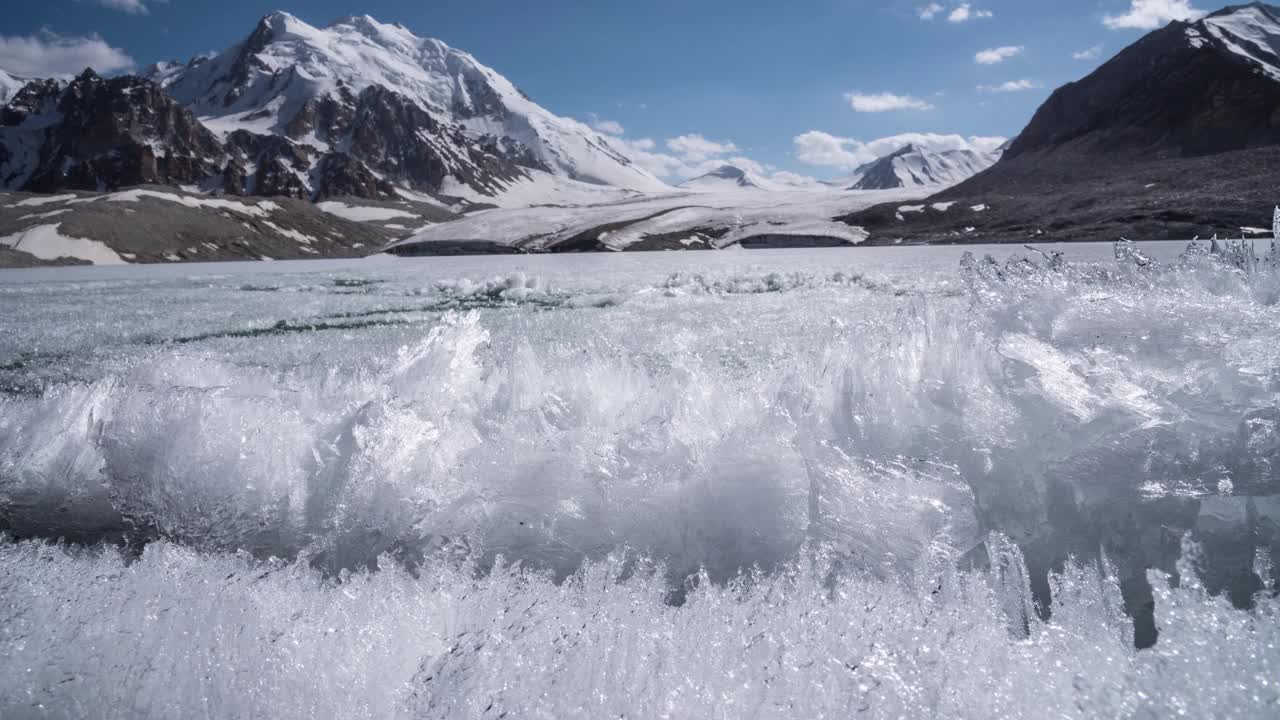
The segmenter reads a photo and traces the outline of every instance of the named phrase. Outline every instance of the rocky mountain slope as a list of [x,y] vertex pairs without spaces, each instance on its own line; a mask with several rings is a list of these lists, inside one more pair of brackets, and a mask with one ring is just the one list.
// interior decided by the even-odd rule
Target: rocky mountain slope
[[931,198],[922,212],[901,213],[895,205],[883,205],[842,218],[869,231],[873,242],[945,242],[1018,241],[1027,239],[1112,240],[1122,236],[1144,239],[1181,239],[1218,234],[1238,237],[1249,229],[1266,227],[1279,196],[1275,181],[1280,175],[1280,8],[1257,3],[1226,8],[1197,22],[1175,22],[1144,37],[1085,78],[1056,90],[993,167]]
[[49,264],[111,264],[156,262],[291,259],[363,256],[379,250],[386,244],[428,224],[450,220],[456,216],[433,205],[404,200],[381,202],[358,198],[346,198],[318,203],[290,198],[240,198],[183,192],[167,187],[145,185],[114,193],[64,193],[52,194],[0,193],[0,267],[24,267]]
[[106,80],[89,70],[68,84],[53,81],[33,82],[20,89],[0,113],[0,145],[8,152],[0,158],[0,180],[4,187],[33,192],[72,190],[98,191],[145,184],[194,185],[220,175],[227,154],[220,141],[187,110],[151,82],[129,75]]

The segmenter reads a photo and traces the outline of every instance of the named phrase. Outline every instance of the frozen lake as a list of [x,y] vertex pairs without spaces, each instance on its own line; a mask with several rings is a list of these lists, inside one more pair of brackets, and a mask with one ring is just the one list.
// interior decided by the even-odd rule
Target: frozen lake
[[1280,710],[1280,613],[1269,558],[1280,551],[1280,270],[1158,242],[1120,253],[1110,244],[1044,247],[1062,259],[1008,247],[871,248],[360,260],[0,271],[0,542],[0,717],[1097,717],[1275,717]]

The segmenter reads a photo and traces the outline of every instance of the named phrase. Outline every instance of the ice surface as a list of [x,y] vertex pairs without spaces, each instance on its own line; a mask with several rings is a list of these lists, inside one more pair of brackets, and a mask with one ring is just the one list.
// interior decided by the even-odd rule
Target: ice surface
[[[117,716],[570,717],[849,717],[1215,716],[1272,717],[1276,706],[1277,617],[1269,559],[1280,550],[1280,272],[1242,246],[1151,245],[1010,249],[912,248],[473,258],[69,269],[0,274],[0,520],[15,539],[0,546],[0,716],[77,717],[105,707]],[[59,537],[79,543],[62,549],[16,540]],[[94,545],[121,539],[124,552]]]
[[677,233],[688,237],[711,231],[716,236],[697,235],[716,247],[726,247],[752,237],[775,236],[832,238],[856,245],[867,238],[865,230],[833,220],[837,217],[881,202],[920,197],[919,189],[857,192],[833,191],[767,191],[746,189],[720,192],[685,192],[625,198],[594,205],[545,205],[474,212],[458,220],[428,227],[391,247],[441,241],[489,241],[530,250],[545,250],[603,226],[617,226],[601,238],[605,247],[620,251],[650,236]]
[[0,710],[6,717],[441,718],[757,717],[984,718],[1208,717],[1269,718],[1280,701],[1274,681],[1280,673],[1280,603],[1262,594],[1252,612],[1236,611],[1192,581],[1175,588],[1155,572],[1156,609],[1165,637],[1155,649],[1134,652],[1115,580],[1095,566],[1068,566],[1053,578],[1058,612],[1046,623],[1032,613],[1019,555],[1000,541],[992,572],[969,575],[946,569],[924,584],[833,574],[830,557],[816,553],[777,575],[748,574],[724,587],[696,578],[680,608],[668,604],[660,572],[619,555],[588,566],[563,585],[514,567],[480,575],[466,563],[426,567],[416,577],[397,567],[325,580],[304,564],[254,563],[233,555],[205,555],[167,543],[154,544],[133,564],[111,551],[67,551],[31,543],[0,545],[0,644]]

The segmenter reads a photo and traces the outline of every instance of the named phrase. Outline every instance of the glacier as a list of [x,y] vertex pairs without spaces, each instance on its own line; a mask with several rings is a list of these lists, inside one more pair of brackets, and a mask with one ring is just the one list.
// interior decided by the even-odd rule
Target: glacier
[[23,717],[653,717],[1045,717],[1274,716],[1278,703],[1277,584],[1272,562],[1280,547],[1280,273],[1266,244],[1125,243],[1011,248],[944,247],[402,259],[43,269],[0,275],[0,716]]

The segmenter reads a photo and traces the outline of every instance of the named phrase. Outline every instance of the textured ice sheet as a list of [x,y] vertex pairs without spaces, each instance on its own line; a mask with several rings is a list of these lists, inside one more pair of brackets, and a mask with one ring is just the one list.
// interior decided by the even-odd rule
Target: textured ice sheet
[[255,564],[231,555],[204,555],[166,543],[154,544],[131,565],[108,552],[71,552],[30,543],[0,546],[0,712],[6,717],[432,718],[771,717],[969,718],[1273,717],[1280,698],[1280,605],[1264,596],[1252,612],[1239,612],[1187,579],[1175,590],[1156,572],[1156,613],[1165,634],[1156,649],[1134,651],[1118,588],[1099,568],[1070,566],[1053,578],[1058,610],[1048,623],[1036,618],[1017,551],[996,537],[991,573],[965,574],[926,564],[927,582],[880,581],[831,572],[830,559],[817,554],[778,574],[745,576],[724,587],[696,578],[681,608],[667,603],[661,572],[617,557],[591,565],[560,586],[527,570],[505,569],[479,577],[469,565],[429,567],[415,578],[397,567],[325,581],[303,564]]
[[[1168,708],[1240,708],[1238,715],[1264,717],[1274,708],[1275,616],[1256,557],[1280,550],[1280,274],[1241,250],[1072,246],[1064,258],[1003,249],[990,261],[949,248],[620,256],[406,260],[244,267],[73,269],[0,277],[0,517],[15,537],[126,540],[147,549],[131,566],[110,551],[0,545],[9,669],[0,674],[0,694],[72,717],[98,696],[118,715],[305,715],[332,706],[345,716],[707,716],[719,701],[735,716],[845,716],[866,704],[872,716],[1034,716],[1049,706],[1068,716],[1168,714]],[[1192,561],[1204,586],[1172,591],[1147,568],[1176,573],[1186,533],[1201,543]],[[1106,552],[1110,582],[1073,569],[1068,587],[1047,578],[1073,556],[1089,569]],[[638,578],[608,563],[627,547],[663,564]],[[834,569],[790,586],[812,550],[828,553]],[[990,560],[996,590],[948,573]],[[1025,571],[1010,551],[983,541],[996,529],[1024,550]],[[1134,655],[1130,634],[1155,634],[1156,649]],[[758,567],[756,591],[736,590],[731,579]],[[513,561],[533,575],[488,573]],[[1139,628],[1116,619],[1121,606],[1139,616]],[[597,581],[554,585],[585,570]]]

